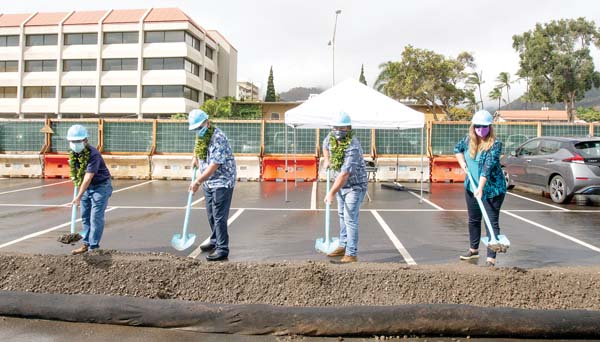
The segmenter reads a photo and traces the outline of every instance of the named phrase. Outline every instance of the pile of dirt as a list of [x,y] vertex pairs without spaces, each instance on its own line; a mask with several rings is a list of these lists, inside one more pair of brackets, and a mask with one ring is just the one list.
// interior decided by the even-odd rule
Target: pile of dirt
[[112,295],[176,299],[228,304],[266,304],[296,306],[394,305],[426,303],[465,304],[489,307],[506,307],[540,309],[585,309],[600,310],[600,266],[533,269],[527,270],[516,268],[488,268],[462,263],[443,265],[418,265],[358,263],[349,265],[335,265],[317,262],[247,263],[228,262],[224,263],[208,263],[163,253],[131,254],[102,250],[78,256],[0,254],[0,290],[46,293]]

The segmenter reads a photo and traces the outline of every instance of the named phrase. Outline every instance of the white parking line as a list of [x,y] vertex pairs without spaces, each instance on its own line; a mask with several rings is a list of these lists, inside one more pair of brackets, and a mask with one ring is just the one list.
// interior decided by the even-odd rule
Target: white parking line
[[600,248],[563,233],[556,230],[540,224],[522,217],[512,213],[506,210],[502,210],[502,212],[513,217],[530,224],[550,232],[581,245],[585,247],[600,253]]
[[[245,209],[240,209],[236,211],[236,213],[229,218],[227,224],[230,225],[243,213]],[[198,246],[188,257],[195,258],[202,252],[200,248],[200,246]],[[210,240],[210,235],[208,238],[203,241],[200,245],[207,244]]]
[[387,224],[386,223],[376,210],[371,210],[371,212],[383,229],[396,248],[403,257],[407,264],[411,265],[415,265],[417,264],[409,253]]
[[557,206],[545,203],[540,201],[534,200],[530,198],[512,193],[513,192],[507,192],[507,194],[523,199],[528,200],[532,202],[550,207],[563,211],[571,211],[568,209]]
[[[41,231],[40,231],[22,237],[4,244],[0,245],[0,249],[17,243],[31,238],[36,237],[55,230],[68,226],[70,226],[71,222],[72,221],[67,222]],[[118,208],[119,207],[113,207],[111,208],[106,210],[105,213],[108,212],[112,211]],[[80,218],[75,221],[77,222],[81,222],[81,218]]]
[[41,186],[32,187],[21,189],[14,190],[2,192],[1,191],[0,195],[18,192],[42,188],[46,187],[53,186],[66,183],[71,182],[71,180],[66,180],[68,181],[64,181],[50,184],[43,185]]
[[[422,198],[422,200],[432,206],[438,210],[442,211],[446,210],[445,209],[428,200],[424,198]],[[421,199],[421,196],[411,191],[407,191],[411,194],[420,199]]]
[[147,184],[152,183],[157,181],[155,180],[152,180],[148,181],[138,184],[124,188],[123,188],[113,191],[113,194],[116,193],[126,190],[134,188]]
[[316,205],[317,201],[317,181],[313,182],[311,197],[311,205],[310,209],[312,210],[316,210],[317,209]]
[[[197,204],[203,201],[204,199],[205,201],[205,197],[201,197],[201,198],[191,203],[191,205],[192,207]],[[186,207],[185,205],[184,208]]]

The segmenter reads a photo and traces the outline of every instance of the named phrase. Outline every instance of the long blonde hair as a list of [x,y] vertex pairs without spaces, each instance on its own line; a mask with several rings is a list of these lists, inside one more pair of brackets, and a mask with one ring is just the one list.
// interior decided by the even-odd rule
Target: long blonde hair
[[496,136],[492,125],[488,126],[490,130],[488,135],[484,138],[479,137],[475,132],[475,128],[473,124],[469,127],[469,153],[471,158],[475,159],[477,153],[483,151],[488,151],[493,145],[495,141]]

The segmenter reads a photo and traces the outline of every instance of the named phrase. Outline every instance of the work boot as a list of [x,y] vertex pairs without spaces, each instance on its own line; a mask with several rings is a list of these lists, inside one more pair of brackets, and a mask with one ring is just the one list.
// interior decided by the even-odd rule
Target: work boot
[[88,247],[87,245],[83,245],[79,248],[71,251],[71,252],[72,255],[76,255],[86,253],[88,251]]
[[461,261],[462,260],[466,260],[475,259],[479,258],[479,253],[478,251],[474,251],[470,250],[465,254],[460,256]]
[[356,256],[351,256],[345,255],[341,258],[340,262],[343,263],[351,263],[356,262],[358,261]]
[[329,257],[333,257],[344,256],[345,254],[345,247],[337,247],[335,250],[328,254],[326,255]]

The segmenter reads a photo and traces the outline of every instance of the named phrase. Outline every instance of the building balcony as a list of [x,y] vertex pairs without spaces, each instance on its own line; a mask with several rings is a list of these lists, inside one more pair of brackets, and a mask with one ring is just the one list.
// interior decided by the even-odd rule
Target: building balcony
[[48,46],[36,46],[24,47],[24,60],[38,60],[43,59],[50,60],[54,59],[54,60],[58,59],[58,47],[55,45]]
[[66,72],[62,73],[61,80],[61,86],[91,86],[96,85],[96,81],[99,74],[95,71],[74,71],[72,72]]
[[0,86],[4,87],[9,86],[18,86],[18,82],[19,74],[18,72],[0,72]]
[[55,113],[57,109],[57,102],[56,98],[30,98],[28,99],[23,99],[21,107],[21,112],[26,113]]
[[97,108],[96,103],[96,98],[68,98],[66,99],[61,99],[60,108],[60,112],[65,113],[95,113]]
[[23,86],[55,86],[57,82],[58,77],[56,71],[51,71],[47,72],[27,72],[23,73]]
[[100,100],[100,113],[107,114],[135,113],[137,113],[139,109],[139,103],[137,98],[104,98]]
[[16,113],[18,108],[18,100],[15,98],[0,98],[0,113]]
[[110,44],[108,45],[103,45],[102,50],[102,58],[106,59],[107,58],[138,58],[139,54],[139,44]]
[[98,59],[98,45],[69,45],[64,47],[63,46],[62,55],[62,59]]
[[188,57],[188,45],[184,42],[173,42],[171,43],[145,43],[143,47],[143,58],[162,57]]
[[155,114],[166,114],[183,113],[187,113],[193,109],[198,108],[199,104],[193,101],[189,100],[185,98],[146,98],[142,100],[142,113]]
[[106,71],[102,72],[101,81],[101,85],[137,85],[139,81],[138,74],[138,70],[127,70],[125,71]]

